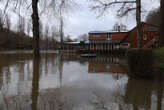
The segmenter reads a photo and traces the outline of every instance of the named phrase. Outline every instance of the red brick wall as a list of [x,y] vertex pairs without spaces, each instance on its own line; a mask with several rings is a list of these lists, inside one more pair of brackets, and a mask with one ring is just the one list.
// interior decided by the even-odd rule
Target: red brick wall
[[[152,25],[144,24],[142,24],[142,30],[143,34],[142,39],[142,47],[143,46],[147,43],[153,39],[153,38],[158,36],[158,32],[144,32],[144,28],[152,27]],[[132,31],[128,37],[129,38],[125,38],[127,39],[123,42],[125,43],[130,43],[130,48],[137,48],[137,28],[136,28],[133,30]],[[143,39],[144,37],[145,34],[147,36],[147,40],[145,40]]]
[[[93,34],[89,34],[89,40],[106,40],[107,38],[107,33],[97,33]],[[125,32],[121,33],[117,32],[119,33],[111,33],[111,38],[114,39],[121,39],[128,33],[123,33]],[[97,35],[102,36],[100,37],[96,37]]]
[[125,32],[126,33],[121,33],[117,32],[119,33],[112,33],[112,39],[123,39],[127,33]]
[[[95,34],[89,34],[89,40],[106,40],[107,36],[107,34],[105,33],[97,33]],[[96,37],[96,35],[100,35],[102,37]]]

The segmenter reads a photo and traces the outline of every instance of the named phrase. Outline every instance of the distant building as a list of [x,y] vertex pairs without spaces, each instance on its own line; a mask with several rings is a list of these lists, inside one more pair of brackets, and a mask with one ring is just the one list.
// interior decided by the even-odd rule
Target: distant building
[[[159,27],[149,24],[143,23],[142,21],[142,48],[150,48],[157,45],[158,38],[159,34]],[[121,45],[128,46],[130,48],[137,48],[137,27],[134,28],[130,31],[128,33],[122,40],[120,43]]]
[[108,51],[118,49],[119,45],[121,41],[124,37],[125,36],[126,36],[128,32],[124,32],[112,31],[92,31],[90,32],[89,33],[89,38],[90,44],[88,48],[89,50],[94,51]]
[[66,50],[75,50],[73,51],[80,49],[81,47],[81,46],[80,42],[64,42],[63,45],[63,49]]
[[[89,32],[89,43],[87,43],[87,48],[91,51],[105,51],[116,50],[122,48],[137,48],[137,26],[130,31],[126,32],[116,31],[93,31]],[[149,48],[156,45],[157,44],[157,40],[159,35],[159,31],[158,27],[154,26],[150,24],[147,24],[142,22],[142,34],[143,32],[142,38],[142,42],[143,48]]]

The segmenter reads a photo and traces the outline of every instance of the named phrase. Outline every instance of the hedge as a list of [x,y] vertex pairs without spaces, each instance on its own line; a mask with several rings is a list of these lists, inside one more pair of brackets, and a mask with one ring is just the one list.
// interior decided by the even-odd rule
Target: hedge
[[153,78],[154,77],[153,68],[154,58],[152,52],[152,50],[150,49],[132,49],[128,50],[127,54],[129,69],[129,76],[132,77],[150,78]]

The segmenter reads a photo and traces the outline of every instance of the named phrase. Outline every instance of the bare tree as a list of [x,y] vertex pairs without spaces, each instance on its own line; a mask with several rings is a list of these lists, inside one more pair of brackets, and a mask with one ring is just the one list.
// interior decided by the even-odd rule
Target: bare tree
[[127,31],[127,29],[126,25],[125,25],[121,23],[122,24],[117,23],[113,26],[113,30],[116,31]]
[[160,8],[160,13],[161,15],[160,20],[161,18],[160,25],[160,31],[159,44],[160,46],[164,46],[164,0],[160,0],[160,5],[161,3]]
[[137,36],[138,36],[137,38],[138,48],[142,48],[142,31],[141,27],[142,29],[141,18],[141,0],[113,0],[115,1],[111,0],[90,0],[96,2],[95,4],[97,5],[92,6],[92,10],[94,10],[98,9],[100,11],[100,15],[101,15],[108,9],[116,5],[118,5],[119,9],[118,8],[117,12],[120,17],[127,15],[130,12],[134,10],[136,10],[136,14],[137,30]]
[[141,17],[141,0],[136,0],[136,15],[137,29],[137,40],[138,48],[142,48],[142,30]]
[[79,41],[84,41],[88,40],[88,35],[86,34],[82,34],[78,36]]
[[0,11],[0,29],[2,29],[4,25],[4,23],[3,14],[1,10]]
[[49,28],[48,24],[45,28],[45,32],[44,35],[46,42],[46,50],[48,50],[48,40],[49,32]]
[[34,52],[34,56],[35,58],[40,57],[40,50],[39,46],[40,48],[39,43],[39,21],[38,6],[38,2],[40,1],[36,0],[32,0],[32,12],[33,10],[32,17],[33,31],[34,42],[33,46]]
[[70,35],[66,35],[68,36],[64,37],[64,42],[73,42],[73,38],[72,40]]
[[18,31],[21,35],[22,34],[25,32],[25,18],[21,16],[19,16],[18,25],[17,29],[18,27]]
[[44,39],[44,38],[43,35],[44,37],[43,32],[43,25],[41,21],[40,20],[39,27],[39,31],[41,40],[42,39]]
[[31,26],[31,22],[29,22],[28,21],[27,26],[26,30],[27,28],[27,32],[28,38],[30,36]]
[[9,31],[11,27],[11,23],[10,18],[8,14],[6,14],[5,22],[6,26],[6,27]]
[[60,31],[59,29],[60,37],[61,49],[63,49],[63,43],[64,31],[64,27],[63,18],[61,14],[60,19]]
[[51,35],[53,35],[51,37],[56,40],[59,40],[59,36],[60,38],[59,33],[55,26],[52,26],[51,30],[52,28],[52,31]]
[[[55,6],[54,5],[52,9],[55,10],[55,16],[57,19],[58,20],[59,20],[60,25],[59,29],[60,41],[60,46],[61,50],[63,47],[64,33],[64,25],[65,15],[67,15],[74,5],[75,5],[77,4],[73,1],[75,0],[56,0],[56,3],[57,2]],[[55,0],[51,2],[53,3],[52,4],[55,2]]]
[[[32,16],[33,24],[33,29],[34,43],[35,41],[34,46],[34,56],[35,54],[38,58],[39,56],[39,49],[40,51],[39,46],[39,23],[38,8],[38,2],[40,1],[36,0],[32,0],[32,6],[33,12]],[[60,21],[60,31],[61,41],[62,42],[63,35],[63,20],[62,15],[67,9],[68,11],[69,3],[73,2],[71,1],[73,0],[50,0],[49,3],[51,4],[49,4],[46,2],[48,5],[46,6],[51,7],[56,10],[55,11],[56,13],[54,14],[59,14],[60,16],[59,15]],[[44,7],[46,7],[45,4]],[[43,1],[45,0],[41,0]],[[61,45],[63,44],[61,43]]]
[[[28,10],[32,5],[32,25],[33,29],[32,27],[33,35],[33,45],[34,57],[39,57],[40,55],[39,41],[40,37],[39,30],[39,12],[40,10],[38,8],[39,3],[43,3],[45,8],[44,9],[52,7],[54,12],[54,8],[55,10],[56,14],[60,12],[63,13],[68,9],[70,3],[73,3],[72,0],[30,0],[33,1],[29,4],[30,3],[26,1],[26,0],[0,0],[0,2],[4,2],[5,3],[4,14],[8,8],[10,3],[12,4],[11,7],[13,6],[14,8],[13,7],[14,12],[19,6],[25,7],[25,5]],[[44,12],[46,11],[43,11],[40,13]],[[45,4],[46,2],[46,6]]]
[[160,26],[160,9],[158,9],[160,8],[156,9],[150,12],[146,18],[146,22],[150,24],[152,24],[156,26]]

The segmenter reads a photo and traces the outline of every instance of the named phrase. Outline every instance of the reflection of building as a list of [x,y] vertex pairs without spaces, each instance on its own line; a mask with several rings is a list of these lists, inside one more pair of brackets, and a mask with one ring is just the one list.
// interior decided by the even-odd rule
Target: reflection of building
[[89,61],[88,70],[90,72],[95,72],[97,73],[102,72],[106,72],[117,73],[126,74],[127,72],[127,67],[128,67],[126,63],[120,59],[116,57],[117,58],[113,57],[105,57],[103,58],[96,58]]
[[89,63],[88,70],[90,72],[106,72],[117,73],[126,74],[127,72],[127,65],[123,65],[111,64],[103,64]]
[[88,71],[91,72],[109,72],[110,67],[106,64],[98,64],[89,62]]
[[118,73],[127,74],[128,70],[127,71],[128,65],[125,64],[125,65],[111,64],[110,67],[110,72],[114,73]]

